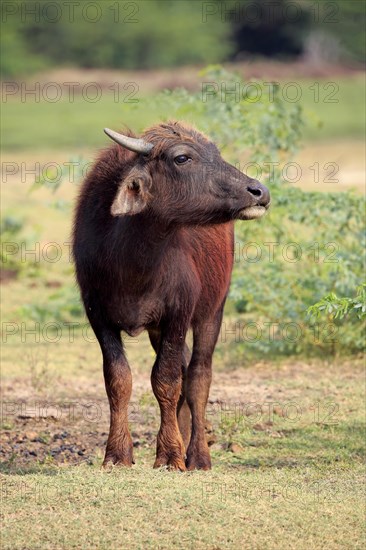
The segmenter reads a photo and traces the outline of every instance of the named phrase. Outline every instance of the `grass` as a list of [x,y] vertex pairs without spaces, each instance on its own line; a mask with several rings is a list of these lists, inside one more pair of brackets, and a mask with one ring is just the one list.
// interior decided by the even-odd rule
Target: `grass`
[[[96,104],[88,101],[80,95],[76,95],[72,103],[67,97],[56,102],[41,101],[35,102],[30,95],[26,101],[9,97],[4,107],[2,117],[2,141],[4,150],[13,151],[55,149],[75,150],[81,148],[101,146],[106,142],[102,130],[106,126],[121,128],[125,124],[135,130],[139,130],[159,120],[160,115],[152,109],[142,96],[138,96],[139,103],[133,104],[121,102],[117,103],[113,94],[104,91]],[[362,75],[339,79],[335,82],[307,80],[298,80],[294,83],[297,87],[300,103],[304,110],[306,125],[304,140],[342,140],[345,136],[360,140],[364,138],[364,109],[365,83]],[[286,91],[291,99],[296,90],[289,86]],[[333,85],[338,87],[331,96]],[[319,86],[319,91],[314,89],[314,83]],[[290,81],[286,81],[283,86],[288,85]]]
[[[301,98],[304,111],[306,127],[303,138],[307,141],[314,141],[335,140],[345,138],[365,139],[365,127],[363,122],[365,117],[365,107],[363,99],[365,95],[365,80],[363,75],[339,79],[318,80],[318,82],[310,81],[300,83],[300,88],[303,93]],[[319,85],[319,97],[315,96],[314,84]]]
[[[24,403],[30,411],[43,400],[50,407],[79,403],[83,395],[88,403],[103,403],[103,414],[94,424],[85,423],[81,417],[67,415],[23,420],[11,412],[5,416],[4,437],[12,436],[13,448],[1,465],[3,529],[2,549],[80,548],[198,548],[202,549],[261,548],[275,549],[362,548],[364,544],[364,414],[362,365],[355,362],[344,364],[299,364],[292,361],[281,365],[259,365],[226,373],[216,367],[208,412],[217,440],[212,449],[213,468],[211,472],[176,473],[152,470],[158,414],[149,386],[149,372],[153,357],[144,338],[127,348],[134,375],[134,403],[140,403],[139,416],[130,417],[134,442],[141,442],[135,450],[136,465],[131,469],[100,470],[103,448],[103,438],[108,426],[107,405],[103,387],[100,354],[96,344],[87,344],[78,334],[72,345],[63,339],[55,345],[42,343],[38,348],[48,349],[51,360],[47,367],[50,386],[31,387],[31,366],[26,362],[14,370],[19,354],[36,347],[30,340],[19,347],[19,335],[8,340],[3,357],[4,411],[10,411],[7,404]],[[66,430],[74,443],[83,442],[91,435],[92,445],[84,457],[78,457],[71,463],[59,463],[54,457],[55,435]],[[21,440],[30,430],[38,435],[36,444]],[[31,456],[25,458],[23,452],[37,445],[38,458]],[[153,436],[147,444],[143,437],[151,429]],[[6,440],[3,449],[9,448]]]
[[230,548],[273,549],[277,548],[316,549],[324,547],[338,549],[363,547],[362,533],[363,511],[360,505],[362,470],[349,471],[340,469],[329,476],[323,473],[315,475],[307,470],[229,470],[223,467],[210,474],[175,474],[163,471],[151,472],[142,466],[129,471],[117,471],[107,474],[94,469],[82,467],[57,471],[50,468],[47,474],[36,473],[22,476],[9,476],[4,484],[6,508],[10,505],[13,512],[6,516],[2,545],[3,549],[38,548],[120,548],[125,549],[166,548],[219,549]]

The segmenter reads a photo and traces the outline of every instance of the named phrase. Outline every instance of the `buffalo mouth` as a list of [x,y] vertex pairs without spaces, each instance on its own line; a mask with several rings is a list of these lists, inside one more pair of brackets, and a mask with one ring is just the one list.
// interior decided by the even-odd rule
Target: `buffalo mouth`
[[249,220],[256,219],[261,217],[265,214],[267,210],[269,205],[264,206],[260,205],[254,205],[256,206],[251,206],[244,208],[240,210],[238,215],[238,219],[243,220]]

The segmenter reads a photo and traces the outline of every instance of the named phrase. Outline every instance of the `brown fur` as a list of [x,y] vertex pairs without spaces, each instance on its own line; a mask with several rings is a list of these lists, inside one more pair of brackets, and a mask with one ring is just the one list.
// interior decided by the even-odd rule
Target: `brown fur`
[[[104,463],[129,465],[133,463],[131,438],[128,430],[127,409],[132,387],[131,375],[120,336],[121,330],[133,336],[146,329],[157,355],[152,371],[152,386],[161,410],[161,426],[158,434],[155,467],[164,466],[180,470],[212,467],[204,431],[206,406],[210,387],[212,358],[220,327],[223,309],[229,287],[233,258],[233,220],[242,216],[243,209],[258,204],[268,206],[269,190],[225,162],[214,144],[192,127],[174,121],[147,129],[142,137],[155,146],[148,156],[137,155],[115,144],[102,152],[82,186],[75,214],[73,247],[77,278],[86,312],[101,347],[106,388],[111,410],[111,424]],[[188,328],[193,329],[193,349],[191,355],[185,343]],[[188,161],[178,165],[178,160],[184,154]]]

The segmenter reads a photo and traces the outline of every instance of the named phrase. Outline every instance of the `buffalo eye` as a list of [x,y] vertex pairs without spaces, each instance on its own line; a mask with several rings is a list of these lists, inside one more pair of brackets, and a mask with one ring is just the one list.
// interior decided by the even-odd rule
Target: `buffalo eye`
[[192,160],[191,158],[186,155],[178,155],[178,156],[174,158],[174,162],[179,165],[184,164]]

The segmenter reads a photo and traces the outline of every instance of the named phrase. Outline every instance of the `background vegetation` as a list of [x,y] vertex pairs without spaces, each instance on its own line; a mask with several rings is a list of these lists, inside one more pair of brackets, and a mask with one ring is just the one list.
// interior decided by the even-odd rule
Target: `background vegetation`
[[[29,0],[1,3],[1,14],[3,25],[1,45],[6,54],[2,58],[2,77],[15,77],[55,66],[130,68],[141,69],[234,60],[238,60],[247,55],[287,58],[295,58],[304,54],[327,61],[345,60],[364,63],[363,31],[365,23],[365,3],[354,0],[338,0],[334,2],[313,2],[309,0],[279,0],[273,3],[254,3],[250,0],[214,0],[210,2],[198,2],[194,0],[137,0],[133,2],[101,0],[91,3],[86,0],[80,0],[76,6],[67,8],[62,0],[53,2]],[[40,16],[33,15],[38,11],[41,5]]]
[[[166,91],[122,109],[142,129],[148,120],[185,119],[195,124],[216,141],[228,159],[242,168],[247,164],[252,173],[268,184],[271,190],[273,206],[268,215],[260,222],[236,224],[236,236],[233,281],[226,311],[231,326],[236,328],[238,336],[232,339],[229,362],[245,356],[247,362],[260,357],[295,354],[328,357],[332,355],[358,353],[364,349],[364,321],[353,315],[335,318],[328,310],[316,318],[307,313],[307,309],[327,295],[335,295],[342,299],[355,296],[356,288],[363,283],[364,255],[364,199],[352,191],[327,193],[305,191],[285,181],[286,166],[292,161],[306,130],[303,104],[287,102],[280,85],[257,81],[239,101],[231,92],[223,96],[220,86],[212,88],[212,83],[223,82],[230,91],[236,83],[242,91],[248,83],[238,74],[227,71],[217,66],[210,66],[200,75],[208,87],[194,93],[182,88]],[[83,312],[72,280],[50,295],[47,304],[25,303],[19,311],[26,318],[41,322],[83,320]],[[33,192],[43,186],[56,196],[63,184],[70,184],[70,169],[66,163],[61,173],[52,167],[32,185]],[[14,134],[18,143],[12,143],[12,133],[8,134],[9,146],[24,148],[28,140],[34,146],[44,147],[47,141],[41,130],[33,139],[25,132]],[[70,158],[78,167],[73,175],[74,183],[78,183],[82,174],[82,167],[92,159],[86,157]],[[52,200],[54,208],[70,218],[71,210],[68,200]],[[74,140],[71,127],[66,125],[67,133],[54,127],[58,142]],[[49,126],[45,113],[39,108],[38,129]],[[4,232],[20,230],[18,226],[5,221]],[[8,267],[15,269],[16,255],[9,255]],[[19,272],[24,270],[19,246]],[[19,108],[19,104],[13,103],[11,109]],[[92,133],[86,132],[86,141]],[[258,89],[261,97],[257,102]],[[360,100],[363,91],[359,88]]]

